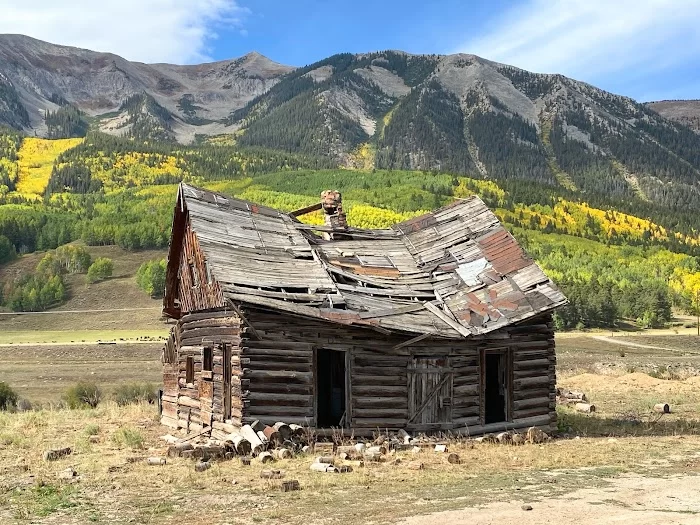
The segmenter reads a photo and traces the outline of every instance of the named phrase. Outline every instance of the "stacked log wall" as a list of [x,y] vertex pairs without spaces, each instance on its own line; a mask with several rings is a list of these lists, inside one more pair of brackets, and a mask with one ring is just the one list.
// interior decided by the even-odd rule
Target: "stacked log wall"
[[[404,429],[409,422],[408,391],[408,366],[413,356],[446,356],[453,373],[452,421],[440,429],[472,434],[533,426],[547,427],[556,424],[555,400],[556,364],[551,317],[547,315],[523,324],[467,340],[427,339],[401,347],[411,336],[387,335],[364,328],[350,327],[255,309],[245,309],[242,313],[253,329],[239,326],[239,319],[230,312],[203,312],[183,317],[174,330],[173,345],[179,349],[177,359],[177,425],[192,430],[201,428],[202,420],[200,392],[201,361],[204,338],[225,335],[232,344],[232,419],[227,422],[222,420],[224,402],[223,395],[222,356],[215,346],[212,409],[212,425],[227,424],[235,427],[258,420],[268,425],[281,421],[315,427],[315,349],[349,351],[348,363],[350,380],[348,426],[360,435],[382,429]],[[483,425],[482,375],[480,368],[480,355],[485,350],[503,350],[508,357],[511,369],[510,422]],[[192,356],[195,363],[195,384],[185,383],[186,356]],[[167,418],[172,418],[172,405],[169,405]],[[164,364],[164,374],[174,374]],[[166,395],[171,396],[173,391],[166,388]]]
[[[240,427],[242,415],[241,387],[240,338],[240,322],[235,313],[229,310],[217,310],[184,315],[173,328],[163,353],[164,375],[164,386],[162,423],[175,428],[182,428],[190,432],[202,430],[203,425],[210,426],[218,422]],[[231,417],[224,421],[224,356],[223,343],[231,347]],[[212,347],[212,371],[204,374],[202,370],[204,347]],[[187,383],[187,358],[192,357],[194,368],[194,381]]]

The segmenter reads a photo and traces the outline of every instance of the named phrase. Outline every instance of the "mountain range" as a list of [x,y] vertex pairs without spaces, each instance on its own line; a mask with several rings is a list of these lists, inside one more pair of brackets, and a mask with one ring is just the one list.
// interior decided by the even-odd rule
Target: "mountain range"
[[91,129],[140,139],[187,143],[214,135],[228,135],[240,147],[258,147],[333,159],[339,166],[450,172],[500,180],[525,179],[571,192],[604,194],[618,200],[636,198],[670,207],[692,206],[700,210],[700,136],[686,125],[696,122],[698,106],[688,102],[642,104],[561,75],[533,73],[468,54],[446,55],[413,55],[398,51],[336,55],[300,69],[282,65],[254,52],[234,60],[187,66],[130,62],[116,55],[50,44],[21,35],[0,35],[0,123],[29,133],[56,138],[81,135]]

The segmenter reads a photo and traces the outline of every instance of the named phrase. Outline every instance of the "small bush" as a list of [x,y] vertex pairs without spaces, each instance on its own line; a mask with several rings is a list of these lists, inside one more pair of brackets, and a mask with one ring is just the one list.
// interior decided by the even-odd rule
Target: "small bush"
[[87,280],[91,283],[106,279],[112,276],[113,270],[113,264],[112,259],[101,257],[96,259],[92,265],[90,265],[87,271]]
[[91,436],[99,434],[100,429],[99,425],[95,423],[91,423],[86,426],[84,431],[87,436]]
[[21,412],[25,412],[30,411],[34,408],[33,407],[32,403],[28,400],[24,398],[21,398],[17,403],[17,410]]
[[8,384],[4,382],[0,382],[0,410],[14,410],[16,407],[18,399],[18,395],[12,389]]
[[114,391],[113,396],[116,403],[120,406],[143,402],[154,403],[157,399],[157,395],[155,387],[149,383],[128,383],[118,386]]
[[80,382],[68,389],[64,397],[68,407],[72,409],[81,408],[94,408],[99,404],[102,395],[100,389],[94,383]]
[[129,427],[124,427],[116,431],[111,438],[114,443],[121,448],[122,447],[137,448],[142,448],[145,440],[140,431]]

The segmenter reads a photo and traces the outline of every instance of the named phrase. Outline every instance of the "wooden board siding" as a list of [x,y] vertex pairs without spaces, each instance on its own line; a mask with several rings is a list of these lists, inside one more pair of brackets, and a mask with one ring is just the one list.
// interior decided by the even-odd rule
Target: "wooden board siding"
[[178,297],[180,305],[180,312],[183,314],[196,311],[224,307],[226,303],[221,291],[219,284],[207,270],[206,260],[197,238],[197,234],[193,231],[189,220],[187,220],[183,236],[182,251],[179,260],[179,274]]

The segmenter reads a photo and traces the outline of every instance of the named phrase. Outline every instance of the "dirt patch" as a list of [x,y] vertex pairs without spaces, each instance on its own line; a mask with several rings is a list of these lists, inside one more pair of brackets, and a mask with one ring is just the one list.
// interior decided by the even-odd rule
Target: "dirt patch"
[[[520,525],[539,525],[543,523],[575,523],[579,525],[631,523],[638,525],[657,525],[675,523],[693,524],[700,523],[700,500],[697,496],[698,477],[694,475],[681,475],[668,478],[650,478],[635,474],[619,477],[603,488],[582,489],[562,496],[533,501],[525,499],[516,499],[491,503],[487,505],[414,517],[398,522],[404,525],[425,525],[437,523],[444,525],[473,525],[501,523],[516,523]],[[527,503],[533,510],[524,510],[523,505]]]

